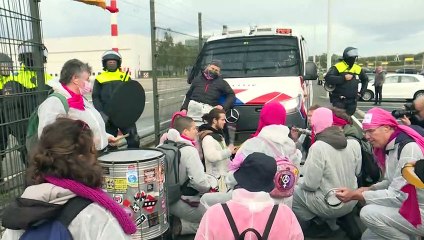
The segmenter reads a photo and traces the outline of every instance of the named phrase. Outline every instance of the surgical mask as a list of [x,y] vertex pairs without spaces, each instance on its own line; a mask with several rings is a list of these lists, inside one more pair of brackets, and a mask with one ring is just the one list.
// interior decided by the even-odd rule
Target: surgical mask
[[82,81],[84,82],[83,85],[84,83],[83,87],[80,87],[79,85],[80,94],[83,95],[88,94],[92,92],[92,88],[91,83],[87,81]]

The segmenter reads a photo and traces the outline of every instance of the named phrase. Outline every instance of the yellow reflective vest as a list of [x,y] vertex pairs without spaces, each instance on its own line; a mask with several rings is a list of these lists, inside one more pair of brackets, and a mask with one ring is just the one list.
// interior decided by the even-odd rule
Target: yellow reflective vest
[[129,80],[130,79],[130,75],[128,73],[126,77],[125,75],[127,74],[119,70],[118,70],[114,72],[104,71],[99,75],[96,78],[97,81],[101,84],[113,81],[121,81],[125,82]]
[[350,69],[349,66],[345,61],[341,61],[334,65],[340,74],[341,73],[350,73],[352,74],[359,75],[361,71],[361,67],[355,63]]
[[[14,81],[19,83],[24,87],[27,89],[33,89],[37,87],[37,73],[38,72],[29,70],[24,66],[26,65],[22,65],[18,72],[12,76],[8,77],[3,83],[3,85],[10,81]],[[45,83],[52,79],[51,75],[44,73]]]

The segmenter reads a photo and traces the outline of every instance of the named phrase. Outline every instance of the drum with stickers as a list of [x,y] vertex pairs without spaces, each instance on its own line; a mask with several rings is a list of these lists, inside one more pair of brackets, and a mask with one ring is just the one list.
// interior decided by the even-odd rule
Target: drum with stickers
[[164,155],[161,151],[154,149],[128,149],[108,152],[99,157],[98,159],[104,170],[103,181],[103,188],[116,202],[120,204],[136,223],[138,231],[132,235],[132,239],[152,239],[162,235],[169,229],[167,202],[166,204],[165,174]]

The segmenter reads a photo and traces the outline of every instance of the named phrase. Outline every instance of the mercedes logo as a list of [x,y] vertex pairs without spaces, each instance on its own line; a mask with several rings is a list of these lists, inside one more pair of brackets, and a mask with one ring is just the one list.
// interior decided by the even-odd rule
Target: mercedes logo
[[227,111],[226,116],[226,121],[230,123],[234,123],[238,121],[240,117],[239,111],[236,109],[231,109]]

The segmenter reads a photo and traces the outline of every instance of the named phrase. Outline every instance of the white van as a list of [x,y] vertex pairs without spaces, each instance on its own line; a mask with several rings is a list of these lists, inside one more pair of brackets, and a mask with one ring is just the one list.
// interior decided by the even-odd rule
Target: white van
[[265,103],[273,101],[279,101],[284,105],[287,111],[287,126],[294,125],[301,128],[306,128],[307,109],[312,103],[312,81],[318,78],[316,65],[312,62],[307,62],[307,55],[304,37],[292,34],[292,29],[280,28],[256,28],[246,31],[241,30],[235,31],[225,31],[222,35],[209,38],[203,47],[193,67],[189,73],[188,82],[191,83],[192,79],[214,59],[222,60],[221,74],[233,89],[236,95],[236,100],[234,108],[227,111],[227,121],[236,124],[237,133],[250,133],[256,131],[260,111]]

